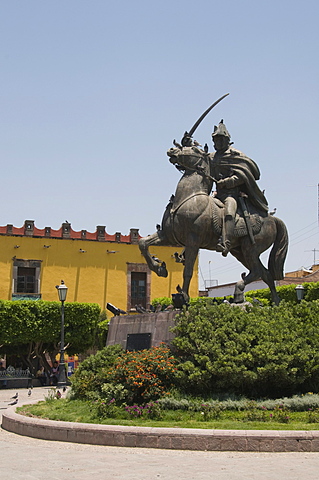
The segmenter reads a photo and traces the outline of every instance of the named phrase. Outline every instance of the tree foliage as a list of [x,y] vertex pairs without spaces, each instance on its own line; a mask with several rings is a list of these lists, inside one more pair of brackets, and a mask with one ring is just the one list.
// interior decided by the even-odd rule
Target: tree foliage
[[[43,364],[48,367],[46,363],[44,353],[48,352],[54,358],[59,349],[59,344],[61,332],[61,307],[60,302],[34,301],[6,301],[0,300],[0,354],[19,354],[26,365],[32,366],[31,357],[37,357],[41,359]],[[74,303],[65,303],[65,344],[70,355],[84,352],[93,345],[101,308],[96,304]]]

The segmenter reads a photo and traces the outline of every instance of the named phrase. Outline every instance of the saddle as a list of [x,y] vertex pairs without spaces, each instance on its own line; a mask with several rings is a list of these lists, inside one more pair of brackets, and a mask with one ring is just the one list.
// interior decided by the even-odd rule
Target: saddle
[[[235,218],[235,222],[234,237],[243,237],[248,235],[247,227],[245,219],[242,210],[238,205]],[[257,235],[260,231],[263,223],[264,218],[257,212],[255,208],[248,203],[248,208],[252,211],[249,216],[250,221],[253,235]],[[222,233],[223,217],[224,213],[218,214],[214,214],[213,210],[212,220],[214,233],[215,232],[219,237]],[[224,209],[224,205],[217,197],[213,198],[213,203],[215,206],[217,212]]]

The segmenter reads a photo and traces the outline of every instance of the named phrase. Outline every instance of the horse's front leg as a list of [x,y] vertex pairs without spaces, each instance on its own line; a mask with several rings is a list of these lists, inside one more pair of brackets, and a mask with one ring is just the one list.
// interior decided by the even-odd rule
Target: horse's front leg
[[199,248],[196,246],[186,246],[184,255],[185,257],[184,269],[183,274],[183,286],[182,288],[184,296],[186,296],[188,302],[189,298],[189,288],[191,280],[193,275],[194,265],[196,261],[198,254]]
[[167,277],[168,275],[165,262],[162,261],[155,257],[151,255],[149,251],[149,247],[153,245],[165,245],[165,238],[162,233],[162,230],[155,233],[146,237],[141,238],[138,243],[140,250],[146,261],[148,266],[149,266],[150,270],[154,271],[157,275],[163,277]]

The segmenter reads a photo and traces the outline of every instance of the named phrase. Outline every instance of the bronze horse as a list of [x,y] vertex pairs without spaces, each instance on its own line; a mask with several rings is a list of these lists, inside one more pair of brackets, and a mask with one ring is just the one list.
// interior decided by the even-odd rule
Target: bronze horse
[[[221,234],[224,215],[222,202],[210,195],[214,180],[210,175],[210,164],[209,155],[201,149],[193,145],[184,147],[172,148],[167,152],[171,163],[184,172],[170,201],[164,213],[161,226],[157,232],[139,240],[139,247],[150,269],[160,276],[166,277],[168,274],[165,263],[151,256],[148,247],[162,245],[184,247],[184,264],[182,292],[188,300],[189,287],[199,249],[215,250]],[[283,278],[283,269],[288,247],[288,236],[286,226],[282,220],[263,212],[258,212],[254,206],[247,202],[253,227],[253,241],[248,232],[241,213],[236,215],[236,226],[235,235],[231,243],[230,253],[250,271],[247,275],[243,274],[241,279],[236,284],[234,294],[234,303],[240,303],[244,301],[244,290],[246,285],[261,278],[270,288],[273,303],[278,304],[280,300],[276,290],[274,281]],[[268,261],[268,269],[263,265],[259,257],[265,251],[272,246]]]

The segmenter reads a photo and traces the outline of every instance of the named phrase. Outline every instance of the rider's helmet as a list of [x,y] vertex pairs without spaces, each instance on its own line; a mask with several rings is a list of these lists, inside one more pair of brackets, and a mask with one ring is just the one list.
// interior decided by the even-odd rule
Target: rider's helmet
[[212,134],[212,139],[213,137],[218,135],[228,137],[229,140],[231,137],[226,127],[223,122],[223,119],[222,119],[219,124],[218,126],[214,126],[214,131]]

